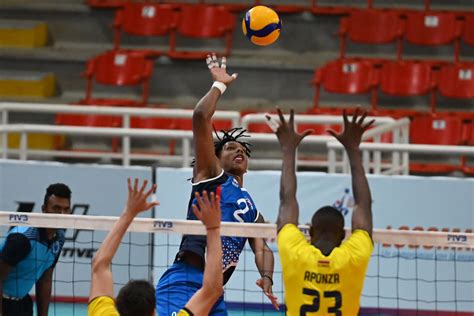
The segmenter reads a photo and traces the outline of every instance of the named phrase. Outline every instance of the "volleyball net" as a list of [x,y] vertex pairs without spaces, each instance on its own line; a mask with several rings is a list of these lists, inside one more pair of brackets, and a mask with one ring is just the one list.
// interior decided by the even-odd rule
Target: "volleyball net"
[[[438,232],[391,230],[374,230],[375,247],[366,276],[361,305],[361,315],[474,315],[474,234],[462,232]],[[118,217],[104,216],[64,215],[0,212],[0,244],[4,242],[9,229],[13,226],[21,226],[66,229],[66,240],[55,270],[50,315],[82,315],[87,302],[90,284],[91,259]],[[197,221],[137,218],[130,227],[114,259],[112,266],[116,291],[130,279],[146,279],[156,284],[161,275],[173,262],[178,249],[182,234],[205,235],[205,228]],[[248,245],[241,255],[239,264],[225,290],[225,298],[232,315],[248,314],[252,315],[276,313],[265,296],[255,283],[260,276],[254,262],[254,256]],[[276,229],[274,224],[254,224],[222,223],[222,235],[255,238],[265,238],[275,254],[274,293],[284,305],[284,293],[281,268],[276,243]],[[308,226],[299,226],[304,233],[308,234]]]

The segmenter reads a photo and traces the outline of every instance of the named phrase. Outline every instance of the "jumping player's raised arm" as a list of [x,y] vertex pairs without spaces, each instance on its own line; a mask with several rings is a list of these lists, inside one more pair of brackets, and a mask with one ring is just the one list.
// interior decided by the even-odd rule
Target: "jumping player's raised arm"
[[[277,222],[277,230],[279,231],[287,224],[298,225],[299,209],[296,194],[297,185],[295,167],[296,153],[296,149],[303,138],[310,134],[313,130],[307,130],[301,134],[297,133],[294,126],[294,113],[293,108],[290,113],[290,118],[288,122],[286,122],[281,110],[277,109],[280,119],[279,126],[276,132],[282,152],[283,157],[282,172],[280,184],[280,204]],[[268,121],[272,119],[267,116]]]
[[91,285],[89,299],[90,302],[96,298],[103,296],[114,297],[113,278],[110,266],[113,258],[129,226],[138,214],[159,204],[157,202],[147,202],[147,200],[152,194],[156,188],[154,184],[149,190],[145,191],[148,181],[144,181],[139,189],[138,179],[134,180],[133,188],[130,179],[128,179],[128,199],[124,211],[104,240],[101,246],[95,255],[92,261],[92,270]]
[[194,110],[193,117],[193,131],[195,159],[195,164],[193,178],[193,182],[197,182],[218,176],[222,171],[219,161],[215,154],[213,138],[213,127],[211,121],[213,115],[216,109],[217,102],[227,87],[237,78],[237,74],[229,75],[226,71],[226,59],[223,57],[220,65],[214,53],[212,56],[208,55],[207,60],[207,64],[213,78],[214,84],[204,97],[198,102]]
[[188,313],[196,316],[203,315],[208,315],[211,309],[217,300],[223,293],[222,252],[222,246],[220,234],[221,215],[220,202],[220,197],[211,192],[209,197],[206,191],[203,192],[201,197],[197,191],[195,195],[199,208],[194,204],[192,205],[194,214],[200,219],[205,226],[207,231],[207,242],[206,265],[204,271],[202,287],[193,295],[185,307]]
[[332,135],[344,146],[349,158],[352,177],[352,185],[355,202],[355,205],[352,217],[352,230],[354,231],[358,229],[366,231],[372,237],[372,230],[373,226],[371,205],[372,201],[371,194],[369,186],[362,163],[361,152],[359,146],[364,132],[372,126],[374,120],[364,124],[367,113],[356,109],[350,122],[345,111],[343,112],[344,124],[344,131],[338,134],[333,131],[327,131]]

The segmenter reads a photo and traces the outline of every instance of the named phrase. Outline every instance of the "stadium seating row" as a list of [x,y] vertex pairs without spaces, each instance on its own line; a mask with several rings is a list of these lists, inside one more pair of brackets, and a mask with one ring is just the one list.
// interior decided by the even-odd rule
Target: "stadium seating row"
[[341,39],[340,42],[340,55],[343,59],[346,54],[346,43],[348,39],[356,43],[370,44],[379,45],[391,43],[397,43],[397,58],[401,59],[403,52],[403,40],[415,45],[432,46],[454,44],[455,47],[454,52],[455,61],[459,61],[461,39],[466,44],[474,46],[474,13],[468,13],[461,15],[451,12],[402,12],[394,10],[354,10],[346,17],[341,19],[339,35]]
[[[345,57],[347,40],[358,43],[382,45],[380,44],[397,43],[397,57],[401,59],[403,52],[403,40],[416,45],[432,46],[454,44],[455,48],[454,52],[455,60],[459,61],[461,41],[469,45],[474,45],[474,14],[465,14],[461,15],[451,12],[407,12],[396,10],[352,10],[347,17],[342,18],[339,32],[340,40],[340,52],[341,58]],[[235,28],[236,16],[223,6],[197,5],[184,5],[177,9],[172,5],[152,3],[139,3],[129,2],[117,11],[114,24],[115,31],[114,48],[119,49],[121,45],[121,39],[122,33],[135,36],[169,36],[169,50],[147,50],[148,55],[157,56],[165,54],[173,58],[190,59],[200,59],[209,52],[176,51],[176,36],[205,39],[214,38],[225,38],[225,48],[220,54],[225,55],[230,55],[232,45],[232,34]]]
[[[314,108],[319,107],[321,86],[326,92],[342,94],[371,94],[371,103],[373,112],[377,110],[377,101],[379,90],[386,95],[397,97],[406,97],[430,95],[431,112],[436,112],[436,92],[447,98],[464,99],[474,99],[474,63],[458,63],[437,65],[430,62],[416,61],[385,61],[378,63],[370,60],[356,59],[337,59],[316,70],[312,83],[315,87]],[[403,116],[411,113],[403,112],[402,106],[399,115]]]
[[115,35],[114,40],[114,49],[119,49],[121,44],[121,37],[122,33],[137,36],[164,36],[169,35],[169,49],[164,51],[158,50],[143,50],[146,54],[153,57],[157,57],[165,54],[172,58],[179,59],[203,59],[210,51],[194,51],[178,50],[176,46],[176,40],[177,36],[188,38],[208,39],[215,38],[225,38],[225,49],[218,54],[223,55],[230,55],[232,44],[232,37],[236,22],[236,16],[224,7],[220,6],[198,5],[191,5],[181,6],[178,11],[174,5],[146,3],[126,3],[121,9],[117,10],[114,22]]
[[[447,98],[464,99],[474,99],[474,63],[462,63],[446,64],[438,66],[430,62],[408,61],[385,61],[378,63],[370,60],[352,59],[339,59],[328,63],[315,71],[314,78],[312,82],[315,86],[314,108],[319,108],[321,87],[327,92],[342,94],[372,94],[372,111],[378,110],[377,99],[379,90],[386,95],[404,97],[430,95],[431,112],[436,112],[436,92]],[[86,98],[79,104],[88,104],[118,106],[146,106],[148,97],[148,86],[153,70],[153,60],[146,57],[143,52],[131,51],[109,51],[94,58],[89,61],[84,75],[88,81],[86,93]],[[93,82],[107,85],[124,86],[143,84],[142,100],[104,99],[93,99],[92,94]],[[403,112],[402,105],[398,117],[411,113]]]
[[[344,4],[320,5],[318,0],[307,0],[306,3],[298,4],[282,4],[277,1],[247,0],[247,2],[243,1],[237,1],[233,2],[227,1],[225,2],[205,0],[199,0],[195,3],[200,3],[217,4],[225,6],[229,9],[236,11],[245,10],[256,5],[265,5],[273,7],[279,12],[290,13],[307,12],[311,12],[315,14],[347,14],[355,8]],[[134,2],[141,2],[134,0],[86,0],[88,5],[93,8],[118,8],[123,6],[127,3]],[[155,1],[148,0],[147,3],[165,3],[177,5],[185,4],[189,2],[183,0]],[[414,4],[422,6],[426,10],[431,10],[431,0],[419,0]],[[366,0],[367,9],[371,9],[377,6],[378,8],[383,7],[383,4],[377,3],[377,0]]]

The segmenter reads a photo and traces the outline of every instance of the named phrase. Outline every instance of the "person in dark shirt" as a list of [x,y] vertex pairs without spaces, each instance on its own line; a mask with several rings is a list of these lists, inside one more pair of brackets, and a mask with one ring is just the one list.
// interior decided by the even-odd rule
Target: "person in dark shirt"
[[[33,304],[29,293],[33,286],[36,285],[37,316],[47,316],[52,286],[52,278],[54,269],[65,241],[65,231],[61,229],[50,229],[30,227],[13,227],[9,231],[4,242],[0,246],[0,293],[2,297],[0,301],[0,315],[7,316],[33,316]],[[64,214],[70,214],[71,191],[64,183],[51,184],[47,189],[42,207],[43,213]]]

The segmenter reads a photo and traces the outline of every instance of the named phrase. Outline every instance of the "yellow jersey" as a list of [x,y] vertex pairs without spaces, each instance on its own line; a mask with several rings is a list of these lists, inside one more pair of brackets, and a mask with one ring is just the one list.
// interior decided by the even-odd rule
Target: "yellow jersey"
[[332,315],[343,316],[356,316],[359,310],[361,293],[366,272],[373,248],[373,243],[367,231],[357,229],[341,246],[334,248],[329,256],[323,255],[320,250],[309,243],[303,233],[293,224],[287,224],[279,231],[277,239],[281,262],[285,289],[285,298],[288,316]]
[[115,304],[114,299],[108,296],[99,296],[90,301],[88,307],[88,316],[119,316],[119,314],[115,307]]
[[[100,296],[96,298],[89,302],[88,309],[88,316],[119,316],[119,314],[115,307],[115,303],[114,299],[108,296]],[[190,312],[187,308],[183,308],[178,312],[176,316],[193,316],[192,312]]]

